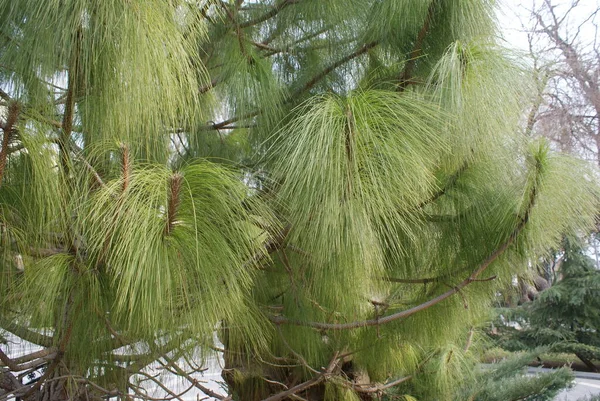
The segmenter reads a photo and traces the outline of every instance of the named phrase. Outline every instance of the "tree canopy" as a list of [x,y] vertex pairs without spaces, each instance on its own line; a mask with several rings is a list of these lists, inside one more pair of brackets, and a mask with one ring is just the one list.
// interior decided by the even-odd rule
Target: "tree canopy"
[[[0,266],[0,328],[44,349],[15,359],[1,351],[0,401],[15,395],[25,400],[89,399],[115,395],[145,398],[133,381],[154,360],[204,388],[173,361],[180,357],[203,358],[223,351],[228,390],[235,400],[367,399],[394,387],[422,399],[450,399],[472,371],[469,351],[474,328],[483,318],[496,289],[569,235],[592,228],[597,206],[596,173],[585,163],[551,152],[545,141],[530,142],[522,130],[522,109],[532,101],[527,65],[498,44],[493,1],[483,0],[279,0],[275,1],[211,0],[49,0],[0,0],[0,95],[4,109],[0,155],[0,237],[3,262]],[[44,369],[38,382],[23,385],[17,371]],[[220,351],[212,339],[215,330],[224,346]]]

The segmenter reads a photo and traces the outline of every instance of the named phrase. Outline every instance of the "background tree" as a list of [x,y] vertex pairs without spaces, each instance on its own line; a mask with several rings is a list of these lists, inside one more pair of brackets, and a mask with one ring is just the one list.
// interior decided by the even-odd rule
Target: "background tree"
[[[579,245],[568,242],[564,248],[565,252],[560,270],[561,279],[548,289],[540,293],[533,302],[527,303],[514,310],[501,310],[504,324],[499,323],[499,344],[510,351],[533,349],[540,346],[551,347],[552,352],[574,353],[590,371],[596,372],[600,369],[594,361],[600,360],[600,334],[597,329],[600,325],[600,302],[597,295],[600,288],[600,270],[596,269],[592,260],[586,255]],[[519,323],[519,328],[509,325],[508,321]]]
[[569,368],[563,367],[551,372],[544,372],[533,375],[527,373],[527,369],[530,362],[541,354],[543,349],[539,348],[522,353],[513,355],[501,362],[492,364],[476,371],[477,379],[459,392],[455,400],[490,401],[517,401],[521,400],[532,401],[548,401],[556,399],[556,395],[563,389],[572,383],[573,375]]
[[600,68],[600,53],[597,24],[600,5],[589,3],[584,4],[578,1],[562,2],[544,0],[540,2],[534,2],[531,11],[531,19],[524,27],[528,32],[530,53],[534,61],[535,76],[537,83],[537,99],[534,103],[528,118],[528,131],[533,134],[547,136],[559,149],[599,163],[599,129],[600,93],[598,79]]
[[[534,88],[524,121],[524,134],[536,137],[545,137],[550,141],[552,148],[569,153],[579,158],[598,163],[598,101],[600,94],[598,83],[598,72],[600,68],[598,41],[598,13],[600,5],[596,2],[545,0],[533,0],[524,4],[513,3],[516,7],[508,12],[507,18],[521,20],[520,36],[515,40],[514,32],[508,31],[508,38],[520,45],[519,39],[527,39],[528,62],[532,65]],[[559,249],[542,263],[532,264],[532,272],[518,276],[518,294],[507,294],[506,301],[514,306],[519,303],[531,301],[539,291],[546,289],[556,276],[561,262],[562,250]],[[591,235],[585,239],[596,256],[596,266],[600,268],[597,235]]]
[[[369,399],[392,388],[423,399],[451,398],[472,374],[469,350],[472,328],[482,319],[496,289],[568,234],[591,228],[596,209],[596,191],[588,165],[551,152],[544,142],[529,143],[517,130],[528,76],[508,51],[497,47],[493,3],[482,0],[422,1],[346,1],[286,0],[257,2],[233,1],[0,1],[0,69],[6,112],[0,154],[0,190],[2,255],[0,327],[43,349],[14,359],[1,350],[0,401],[16,395],[25,400],[87,399],[114,396],[147,398],[134,381],[153,360],[208,394],[225,400],[194,379],[194,360],[214,352],[213,331],[220,332],[229,395],[239,400],[326,399]],[[42,370],[39,381],[24,385],[17,372]],[[166,388],[169,399],[181,396]]]

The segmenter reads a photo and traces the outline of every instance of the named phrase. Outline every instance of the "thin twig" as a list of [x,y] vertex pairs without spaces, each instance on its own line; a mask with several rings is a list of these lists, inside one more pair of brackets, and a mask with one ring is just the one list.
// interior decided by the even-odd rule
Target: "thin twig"
[[297,393],[304,391],[326,380],[330,376],[337,365],[339,360],[339,352],[336,352],[325,370],[323,371],[317,376],[295,386],[285,391],[271,396],[261,401],[279,401]]
[[362,385],[353,384],[352,388],[356,391],[362,393],[378,393],[382,391],[398,385],[403,383],[413,378],[413,374],[408,376],[402,377],[387,383],[383,384],[379,384],[371,386],[366,387]]

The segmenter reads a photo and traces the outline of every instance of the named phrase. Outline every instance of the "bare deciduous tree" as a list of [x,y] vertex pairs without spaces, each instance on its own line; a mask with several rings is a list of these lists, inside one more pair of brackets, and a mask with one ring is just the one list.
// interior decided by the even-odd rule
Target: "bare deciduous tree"
[[534,69],[537,86],[536,100],[528,117],[527,132],[544,136],[552,140],[560,150],[571,153],[600,164],[600,90],[599,86],[600,64],[600,45],[598,31],[599,4],[591,9],[589,3],[583,4],[578,0],[566,4],[553,0],[543,0],[542,4],[534,4],[532,11],[528,36],[530,54],[534,63]]

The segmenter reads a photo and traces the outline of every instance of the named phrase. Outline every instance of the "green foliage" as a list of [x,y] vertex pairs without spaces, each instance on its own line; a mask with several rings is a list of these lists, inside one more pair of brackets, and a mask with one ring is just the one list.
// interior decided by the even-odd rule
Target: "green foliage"
[[565,240],[560,267],[560,280],[548,289],[540,293],[536,299],[515,309],[502,309],[498,311],[504,322],[517,322],[522,328],[507,327],[500,322],[500,335],[497,340],[500,345],[509,350],[519,350],[537,347],[542,345],[549,346],[553,352],[571,353],[576,355],[591,368],[594,359],[600,359],[600,338],[597,329],[600,324],[599,315],[600,305],[597,294],[600,287],[600,272],[578,243],[571,240]]
[[[494,293],[528,265],[559,245],[563,234],[579,234],[593,227],[599,195],[592,168],[550,151],[546,142],[531,143],[518,132],[528,84],[523,66],[508,50],[497,47],[493,1],[265,0],[261,2],[197,0],[18,1],[0,0],[0,94],[3,117],[0,156],[0,328],[49,348],[49,360],[36,358],[34,368],[49,372],[39,384],[40,400],[67,395],[84,399],[139,391],[127,381],[155,360],[182,375],[170,358],[206,358],[214,353],[213,334],[217,330],[223,344],[228,384],[238,399],[261,399],[309,381],[315,385],[300,391],[319,398],[352,400],[387,391],[397,383],[404,399],[452,399],[477,378],[469,333],[484,320]],[[561,307],[563,313],[588,301],[583,291]],[[561,303],[566,297],[558,288],[548,293],[547,302]],[[586,330],[595,322],[588,312],[576,323]],[[522,380],[518,387],[538,390],[537,381]],[[113,386],[105,391],[81,380]],[[555,388],[559,380],[548,376],[546,386]]]
[[526,375],[527,364],[545,350],[539,349],[526,353],[516,354],[502,362],[484,366],[478,373],[476,380],[472,381],[470,385],[464,387],[455,400],[471,399],[475,401],[501,401],[522,400],[535,401],[552,400],[564,388],[570,386],[573,380],[573,375],[569,368],[562,368],[555,371],[540,373],[533,375]]

